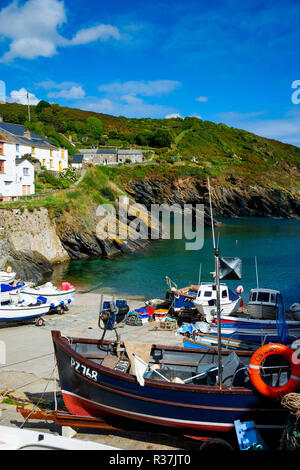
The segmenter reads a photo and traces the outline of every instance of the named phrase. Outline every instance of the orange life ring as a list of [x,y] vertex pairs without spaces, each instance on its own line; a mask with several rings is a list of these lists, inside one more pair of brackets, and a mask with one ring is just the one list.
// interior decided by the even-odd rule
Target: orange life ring
[[[296,390],[300,383],[300,364],[295,364],[292,359],[294,351],[287,346],[275,343],[271,343],[263,346],[256,351],[252,356],[248,367],[250,379],[255,388],[263,395],[273,398],[280,398],[287,394]],[[273,387],[266,384],[260,376],[260,367],[263,361],[270,355],[281,355],[288,361],[291,367],[291,373],[289,381],[280,387]]]

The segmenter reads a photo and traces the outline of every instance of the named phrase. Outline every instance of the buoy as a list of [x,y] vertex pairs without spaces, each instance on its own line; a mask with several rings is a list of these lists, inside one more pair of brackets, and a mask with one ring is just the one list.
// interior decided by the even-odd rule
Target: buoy
[[[300,383],[300,364],[295,364],[293,357],[294,351],[286,345],[274,343],[269,343],[258,349],[252,356],[248,367],[250,380],[256,389],[263,395],[273,398],[280,398],[287,394],[296,390]],[[263,380],[260,374],[261,365],[266,358],[272,355],[279,355],[285,358],[289,362],[291,369],[290,379],[282,386],[274,387],[267,385]]]

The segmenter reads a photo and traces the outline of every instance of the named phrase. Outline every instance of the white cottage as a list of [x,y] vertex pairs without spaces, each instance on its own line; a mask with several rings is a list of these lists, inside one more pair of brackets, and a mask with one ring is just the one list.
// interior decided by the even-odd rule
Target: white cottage
[[35,193],[34,180],[34,165],[26,159],[21,159],[23,158],[16,159],[13,151],[12,144],[3,141],[0,145],[0,202],[6,202],[24,195],[31,195]]
[[3,122],[0,116],[0,145],[5,143],[13,144],[9,151],[15,156],[15,159],[21,158],[25,155],[30,155],[34,158],[40,161],[41,165],[48,170],[53,171],[60,172],[67,168],[68,168],[68,151],[62,148],[58,148],[49,140],[43,137],[21,125]]

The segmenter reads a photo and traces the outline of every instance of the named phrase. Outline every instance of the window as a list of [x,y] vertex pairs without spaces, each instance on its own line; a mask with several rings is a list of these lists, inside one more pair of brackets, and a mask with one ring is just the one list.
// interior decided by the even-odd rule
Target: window
[[204,293],[204,297],[211,297],[212,296],[212,292],[210,291],[205,291]]
[[271,300],[269,300],[273,303],[276,303],[276,295],[275,294],[271,294]]
[[16,144],[16,152],[19,152],[20,150],[20,145],[18,144]]
[[50,150],[50,157],[53,157],[53,150]]
[[227,292],[228,291],[224,290],[222,292],[222,298],[226,298],[227,296]]
[[265,292],[259,292],[258,295],[257,300],[261,302],[269,302],[269,293]]
[[54,164],[53,166],[53,159],[51,159],[50,162],[50,168],[53,168]]
[[36,154],[35,153],[35,147],[32,147],[32,155]]
[[2,160],[0,160],[0,173],[5,173],[5,165],[4,167],[5,162]]
[[0,142],[0,154],[3,155],[4,155],[4,143]]
[[29,174],[29,168],[23,168],[23,176],[28,176]]
[[46,167],[46,159],[43,159],[42,162],[42,166]]
[[253,301],[257,301],[256,300],[257,295],[256,292],[253,292],[251,296],[251,300]]
[[63,148],[61,152],[61,156],[64,160],[65,156],[65,152]]

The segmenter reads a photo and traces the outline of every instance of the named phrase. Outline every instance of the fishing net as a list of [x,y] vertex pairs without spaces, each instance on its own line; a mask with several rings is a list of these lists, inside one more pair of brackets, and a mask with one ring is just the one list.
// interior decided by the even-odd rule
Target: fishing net
[[281,402],[282,406],[283,406],[289,410],[290,414],[287,420],[284,432],[283,433],[280,444],[280,450],[300,450],[300,420],[299,422],[300,414],[300,394],[296,393],[289,393],[282,398]]

